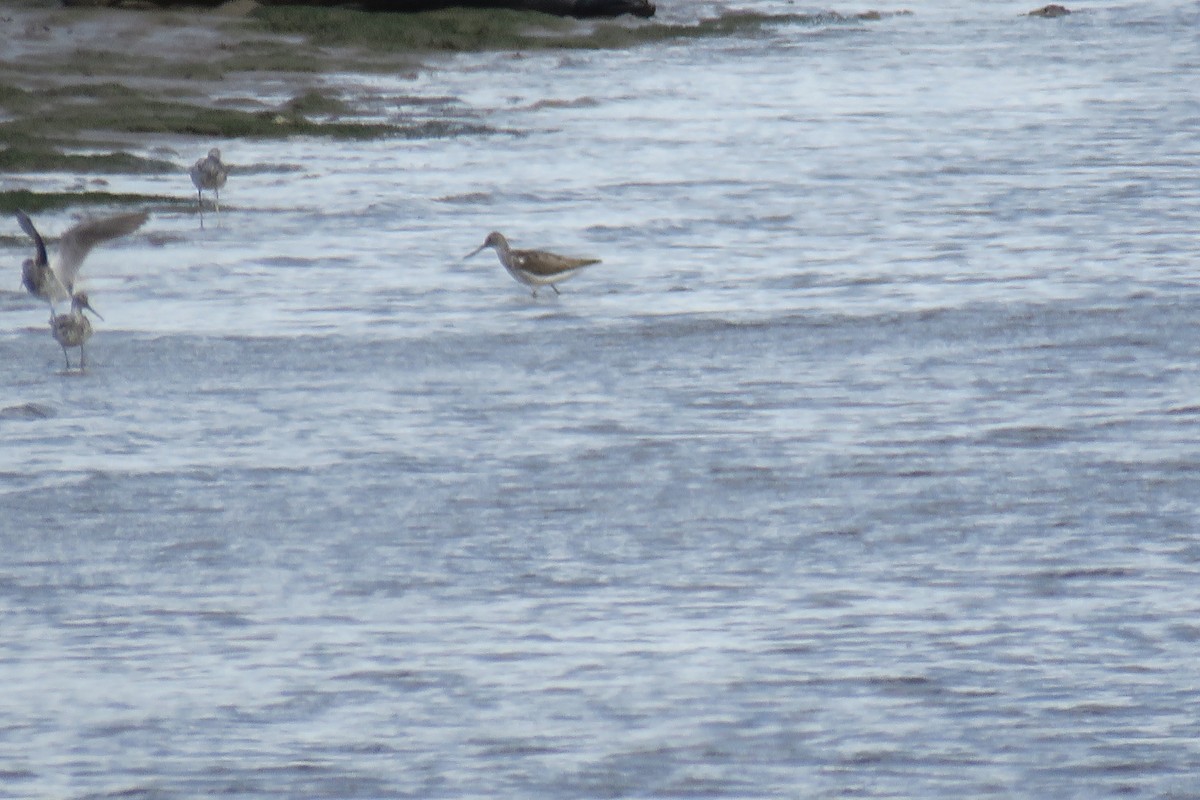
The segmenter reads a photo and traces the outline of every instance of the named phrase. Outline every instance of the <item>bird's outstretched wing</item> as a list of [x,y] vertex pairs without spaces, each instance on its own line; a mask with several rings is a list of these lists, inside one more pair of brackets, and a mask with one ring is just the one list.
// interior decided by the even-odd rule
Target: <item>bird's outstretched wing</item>
[[36,249],[36,258],[25,260],[22,266],[22,284],[34,296],[46,300],[52,304],[70,296],[49,264],[47,251],[44,241],[29,217],[20,209],[15,212],[20,226],[34,241]]
[[23,231],[33,239],[35,244],[37,253],[35,263],[40,266],[48,264],[48,257],[46,248],[43,240],[41,236],[26,213],[18,209],[16,212],[16,216]]
[[148,219],[149,212],[144,211],[88,220],[73,227],[64,234],[60,244],[59,262],[56,266],[59,279],[69,292],[73,291],[74,282],[88,253],[97,244],[132,233]]

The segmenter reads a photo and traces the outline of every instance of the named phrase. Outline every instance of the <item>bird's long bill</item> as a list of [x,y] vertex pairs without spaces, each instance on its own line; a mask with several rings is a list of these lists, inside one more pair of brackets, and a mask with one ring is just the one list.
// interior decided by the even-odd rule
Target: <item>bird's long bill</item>
[[476,255],[488,246],[486,242],[481,245],[470,253],[465,256],[463,260],[466,260]]
[[89,303],[86,303],[81,307],[89,311],[101,320],[105,320],[104,319],[101,314],[94,309]]

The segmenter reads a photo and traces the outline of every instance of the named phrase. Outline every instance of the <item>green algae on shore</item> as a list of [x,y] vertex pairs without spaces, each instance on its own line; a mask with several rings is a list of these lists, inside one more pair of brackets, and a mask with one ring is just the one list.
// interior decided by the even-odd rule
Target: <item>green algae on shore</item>
[[179,209],[195,207],[194,198],[130,193],[114,193],[98,191],[72,192],[51,192],[43,193],[24,190],[0,191],[0,214],[11,214],[19,209],[31,214],[80,206],[127,206],[134,205],[142,207]]
[[291,113],[305,115],[334,115],[350,113],[351,109],[348,104],[331,94],[314,89],[309,89],[288,101],[285,106]]
[[145,158],[122,151],[91,154],[79,154],[65,153],[57,149],[41,145],[11,145],[0,152],[0,171],[11,173],[32,172],[67,172],[81,174],[164,174],[178,171],[179,167],[171,162]]
[[[729,34],[738,27],[743,16],[725,16],[691,25],[643,23],[632,26],[620,23],[571,20],[527,11],[458,8],[418,13],[367,12],[342,8],[299,6],[262,6],[251,14],[266,30],[274,34],[304,37],[313,46],[362,48],[370,51],[411,53],[565,49],[613,49],[669,39]],[[770,19],[761,15],[744,15],[756,19]]]
[[259,7],[250,16],[272,34],[301,36],[313,46],[362,48],[370,51],[403,53],[565,49],[619,49],[666,41],[740,35],[757,35],[768,28],[789,24],[809,25],[846,24],[876,21],[889,17],[911,15],[910,11],[843,13],[839,12],[771,14],[735,10],[688,24],[654,22],[580,21],[525,11],[459,8],[419,13],[368,12],[343,8],[296,5]]
[[[429,138],[489,133],[492,129],[472,121],[419,114],[405,115],[392,108],[383,120],[375,111],[368,116],[336,94],[312,87],[315,71],[336,71],[369,63],[379,69],[412,71],[413,61],[348,49],[330,51],[287,37],[265,33],[257,21],[198,12],[170,13],[82,9],[45,11],[30,7],[23,22],[29,30],[49,29],[49,23],[74,34],[60,43],[36,37],[22,44],[36,55],[0,52],[0,170],[6,173],[55,172],[73,174],[162,174],[186,170],[187,166],[138,153],[147,137],[194,137],[204,143],[212,140],[271,139],[305,136],[352,140]],[[268,73],[291,90],[291,99],[266,103],[257,95],[258,73]],[[29,58],[37,59],[38,71],[28,73]]]
[[[54,11],[55,25],[77,28],[75,42],[39,51],[37,80],[29,82],[24,58],[0,56],[0,170],[10,173],[56,172],[74,174],[170,174],[188,166],[137,154],[138,146],[148,136],[188,136],[198,140],[277,139],[303,135],[350,140],[435,138],[493,133],[495,129],[458,116],[402,115],[389,107],[386,120],[334,92],[313,88],[314,72],[412,70],[419,59],[433,52],[619,48],[701,37],[756,36],[777,25],[857,23],[909,12],[774,15],[736,10],[692,23],[580,21],[512,10],[451,9],[415,14],[382,13],[300,5],[259,7],[245,17],[233,18],[204,13]],[[168,202],[172,199],[100,193],[14,196],[11,192],[3,195],[4,209],[24,203],[31,210],[70,204]],[[262,72],[281,78],[293,94],[288,100],[265,103],[253,91]]]
[[[203,137],[239,138],[277,138],[297,135],[320,136],[348,139],[367,139],[413,135],[412,127],[393,124],[335,121],[313,121],[302,113],[318,105],[311,92],[300,95],[300,102],[290,101],[277,109],[250,111],[157,98],[143,92],[130,90],[126,93],[106,96],[103,102],[78,102],[74,95],[68,95],[66,101],[50,105],[26,116],[0,124],[0,137],[7,141],[20,141],[52,131],[58,137],[89,131],[128,133],[182,134]],[[324,102],[322,110],[329,111],[334,103]]]
[[412,14],[358,11],[349,9],[305,6],[262,6],[250,16],[272,34],[302,36],[313,45],[364,48],[374,51],[418,53],[441,51],[459,52],[560,46],[548,42],[582,40],[586,35],[578,32],[572,37],[569,32],[580,29],[579,23],[534,13],[504,10],[453,9]]
[[54,171],[91,174],[100,173],[145,174],[168,173],[182,168],[172,162],[137,156],[124,151],[70,153],[72,149],[91,151],[98,149],[85,141],[86,134],[182,134],[208,139],[256,138],[280,138],[292,136],[315,136],[351,140],[390,138],[430,138],[489,132],[485,126],[442,120],[419,120],[402,123],[363,122],[338,119],[316,119],[350,112],[342,100],[310,88],[276,108],[250,111],[162,99],[122,86],[104,84],[54,89],[36,103],[19,90],[0,94],[0,105],[13,116],[0,125],[0,170],[11,172]]

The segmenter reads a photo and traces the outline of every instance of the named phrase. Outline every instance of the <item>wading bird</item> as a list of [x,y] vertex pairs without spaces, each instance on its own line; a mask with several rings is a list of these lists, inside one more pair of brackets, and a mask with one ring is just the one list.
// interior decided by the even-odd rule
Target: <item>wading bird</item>
[[81,372],[85,369],[86,363],[84,344],[91,336],[93,331],[90,322],[84,314],[84,310],[90,311],[100,319],[104,319],[90,304],[86,292],[79,292],[72,296],[70,312],[51,316],[51,333],[63,349],[67,370],[71,369],[67,347],[80,347],[80,359],[79,368]]
[[214,192],[214,207],[219,215],[219,191],[225,185],[230,169],[229,165],[222,163],[220,149],[213,147],[205,158],[197,160],[190,170],[190,177],[197,191],[201,225],[203,227],[203,211],[202,194],[205,189]]
[[43,239],[26,213],[19,210],[15,213],[21,228],[33,239],[36,249],[35,257],[24,261],[22,271],[22,284],[31,294],[52,304],[66,300],[74,295],[74,284],[85,259],[94,245],[132,233],[148,219],[148,212],[143,211],[87,220],[74,226],[63,235],[59,245],[56,262],[52,265]]
[[555,284],[571,277],[587,266],[600,263],[599,259],[581,258],[573,258],[537,250],[517,250],[511,249],[505,237],[500,232],[492,232],[487,237],[484,243],[465,258],[469,258],[489,247],[493,248],[497,254],[501,263],[514,279],[532,289],[532,296],[537,297],[537,289],[541,286],[549,285],[556,294],[560,293]]

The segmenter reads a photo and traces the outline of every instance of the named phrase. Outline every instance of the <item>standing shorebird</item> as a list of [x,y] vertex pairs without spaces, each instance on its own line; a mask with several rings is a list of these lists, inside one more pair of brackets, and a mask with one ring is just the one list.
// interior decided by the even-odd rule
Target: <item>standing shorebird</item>
[[63,350],[67,371],[71,368],[67,347],[80,347],[80,361],[79,368],[82,373],[86,365],[84,344],[91,337],[93,330],[90,322],[84,314],[84,310],[90,311],[100,319],[104,319],[90,304],[86,292],[78,292],[71,297],[71,310],[67,313],[53,315],[50,322],[52,334]]
[[587,266],[600,263],[599,259],[567,257],[543,251],[533,250],[517,250],[511,249],[505,237],[500,232],[492,232],[487,237],[484,243],[465,258],[470,258],[488,247],[492,247],[497,254],[501,263],[515,280],[531,288],[533,297],[537,297],[537,288],[548,284],[557,294],[561,294],[555,284],[571,277]]
[[44,241],[27,214],[19,210],[15,213],[21,228],[33,239],[36,249],[35,257],[24,261],[22,271],[22,284],[31,294],[52,304],[66,300],[73,295],[75,281],[86,257],[95,245],[133,232],[148,219],[148,212],[129,213],[84,221],[71,228],[62,236],[55,265],[51,265]]
[[214,207],[219,215],[219,191],[225,185],[230,169],[229,165],[222,163],[220,149],[213,147],[205,158],[197,160],[190,170],[190,177],[197,190],[201,225],[203,227],[203,209],[202,194],[205,189],[214,192]]

